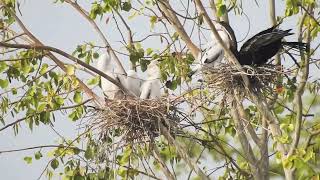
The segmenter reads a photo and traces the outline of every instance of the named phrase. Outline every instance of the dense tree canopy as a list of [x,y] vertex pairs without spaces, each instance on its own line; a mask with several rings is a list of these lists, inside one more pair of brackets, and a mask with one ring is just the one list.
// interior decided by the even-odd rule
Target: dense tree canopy
[[[226,94],[223,87],[216,91],[195,79],[191,79],[189,75],[193,64],[201,52],[211,33],[219,40],[218,33],[212,21],[223,21],[232,23],[232,17],[245,17],[250,21],[242,5],[242,0],[122,0],[103,0],[86,2],[70,0],[57,0],[51,4],[58,6],[67,6],[83,18],[82,21],[89,23],[100,42],[86,42],[74,45],[73,50],[69,52],[60,47],[50,46],[34,35],[22,19],[21,0],[0,0],[0,75],[0,131],[12,131],[17,135],[22,126],[27,126],[31,131],[41,125],[49,126],[59,135],[54,126],[57,121],[71,120],[80,127],[76,139],[66,139],[63,135],[57,145],[42,145],[20,149],[0,150],[0,155],[17,151],[31,150],[30,155],[23,158],[26,163],[31,164],[47,155],[50,159],[42,171],[40,178],[55,179],[59,177],[63,179],[188,179],[268,179],[281,176],[286,179],[320,179],[320,117],[319,108],[320,98],[319,55],[318,51],[320,26],[319,2],[314,0],[283,0],[278,7],[274,0],[269,0],[268,9],[268,17],[273,26],[281,22],[284,26],[289,18],[295,19],[296,27],[290,27],[297,33],[291,38],[310,46],[310,51],[291,51],[289,56],[282,51],[270,60],[273,65],[281,68],[278,74],[271,78],[272,84],[262,88],[263,93],[257,93],[232,52],[221,42],[224,49],[227,64],[241,74],[239,80],[241,88],[233,87]],[[101,110],[113,107],[118,108],[116,101],[106,102],[100,87],[101,76],[116,84],[126,93],[126,88],[96,68],[96,61],[102,53],[107,53],[114,58],[117,66],[124,75],[130,69],[137,71],[143,78],[151,60],[158,60],[163,86],[163,97],[148,107],[155,116],[178,118],[178,125],[162,123],[151,125],[152,134],[148,138],[140,138],[141,134],[133,136],[118,125],[110,126],[104,133],[94,126],[98,117],[111,118],[111,114],[101,114]],[[152,110],[157,105],[166,107],[160,112]],[[110,34],[106,34],[101,24],[112,30]],[[121,38],[114,41],[109,41],[114,34]],[[251,1],[252,6],[259,6],[259,1]],[[293,63],[290,56],[296,58],[299,66]],[[172,107],[166,104],[175,105],[172,116]]]

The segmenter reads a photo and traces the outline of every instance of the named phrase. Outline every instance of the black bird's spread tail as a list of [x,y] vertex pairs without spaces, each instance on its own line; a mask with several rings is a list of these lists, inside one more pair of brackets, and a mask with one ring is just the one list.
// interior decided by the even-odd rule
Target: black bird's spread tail
[[289,50],[292,49],[301,51],[301,50],[305,52],[309,52],[309,48],[310,49],[308,44],[307,43],[297,42],[282,42],[282,45],[285,47],[289,48]]

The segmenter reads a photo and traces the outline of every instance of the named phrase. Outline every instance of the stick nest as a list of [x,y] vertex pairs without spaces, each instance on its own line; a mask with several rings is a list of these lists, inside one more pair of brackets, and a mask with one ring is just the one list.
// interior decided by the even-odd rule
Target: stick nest
[[112,136],[121,137],[121,144],[136,143],[143,143],[153,141],[155,137],[159,136],[159,125],[160,123],[169,129],[170,133],[173,135],[178,132],[179,124],[186,116],[183,116],[181,112],[176,108],[173,102],[169,102],[167,98],[162,98],[158,99],[147,99],[143,100],[139,99],[120,99],[108,101],[103,109],[95,109],[93,119],[90,123],[91,128],[98,130],[99,140],[103,142],[107,141],[108,137]]
[[238,92],[246,93],[244,82],[241,75],[247,75],[250,83],[253,90],[259,93],[267,93],[269,94],[274,92],[274,88],[278,83],[278,77],[284,74],[281,66],[274,65],[268,64],[257,66],[242,66],[243,72],[238,70],[235,66],[231,66],[228,64],[222,64],[212,68],[206,68],[202,70],[205,82],[209,89],[216,93],[221,93],[225,94],[232,93],[234,89],[238,89]]

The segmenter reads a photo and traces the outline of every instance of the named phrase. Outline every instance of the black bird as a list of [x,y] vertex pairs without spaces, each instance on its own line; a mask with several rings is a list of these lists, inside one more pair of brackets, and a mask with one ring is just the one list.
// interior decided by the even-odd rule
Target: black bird
[[[294,34],[290,32],[293,29],[283,30],[277,28],[279,24],[260,32],[252,37],[244,43],[239,51],[234,51],[236,57],[241,65],[259,65],[267,63],[268,60],[278,53],[280,49],[284,49],[285,51],[295,62],[298,66],[298,64],[291,54],[288,53],[288,50],[293,49],[298,50],[302,50],[306,51],[308,48],[306,43],[296,42],[286,42],[282,39],[287,36]],[[289,48],[287,49],[284,48]]]

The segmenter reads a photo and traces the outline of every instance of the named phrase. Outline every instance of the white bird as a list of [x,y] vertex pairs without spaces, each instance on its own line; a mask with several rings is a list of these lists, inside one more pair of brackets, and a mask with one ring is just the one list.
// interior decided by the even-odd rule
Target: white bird
[[[215,37],[213,33],[211,33],[211,41],[206,44],[205,47],[199,55],[197,59],[197,63],[198,63],[194,69],[193,67],[193,73],[204,68],[210,68],[216,66],[222,62],[225,53],[222,46],[220,45],[218,41]],[[234,33],[232,29],[227,23],[223,22],[218,23],[214,22],[214,24],[219,35],[224,43],[227,47],[228,48],[236,48],[236,45]]]
[[[116,80],[119,82],[121,82],[121,77],[117,74],[118,70],[114,68],[112,61],[111,63],[112,60],[108,54],[106,53],[103,54],[102,53],[98,59],[97,65],[97,69],[98,69],[115,80]],[[118,86],[117,86],[111,82],[106,79],[102,77],[101,78],[101,87],[105,96],[107,96],[108,99],[115,99],[123,97],[123,93]]]
[[147,76],[148,74],[147,80],[145,80],[141,87],[141,91],[140,98],[143,99],[155,99],[160,97],[161,95],[160,89],[161,85],[160,78],[160,70],[158,66],[157,67],[158,62],[157,61],[153,61],[148,65],[147,72]]
[[141,93],[140,89],[142,82],[142,80],[138,77],[137,73],[133,70],[129,70],[127,73],[127,76],[125,82],[124,87],[131,92],[137,97],[141,96],[140,95],[140,91]]

